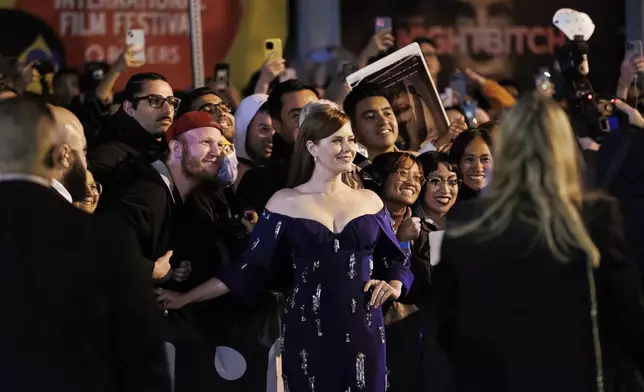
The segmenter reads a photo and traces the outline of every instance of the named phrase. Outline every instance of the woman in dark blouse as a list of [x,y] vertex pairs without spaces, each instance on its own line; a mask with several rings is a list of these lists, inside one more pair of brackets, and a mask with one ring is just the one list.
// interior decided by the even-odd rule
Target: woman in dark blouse
[[581,191],[579,158],[572,129],[564,112],[555,102],[535,94],[522,98],[506,115],[495,140],[494,152],[495,166],[494,175],[484,195],[468,203],[459,204],[451,213],[442,247],[441,261],[435,269],[433,283],[439,306],[439,338],[451,358],[453,391],[508,391],[527,392],[614,391],[619,378],[616,374],[617,362],[625,352],[640,370],[644,370],[644,311],[640,276],[634,264],[627,259],[616,201],[610,197],[586,195]]

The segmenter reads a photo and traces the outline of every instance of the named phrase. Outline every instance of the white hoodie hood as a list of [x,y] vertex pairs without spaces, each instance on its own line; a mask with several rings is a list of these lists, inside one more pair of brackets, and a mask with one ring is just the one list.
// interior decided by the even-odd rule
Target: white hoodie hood
[[267,101],[269,95],[263,94],[254,94],[243,99],[240,103],[235,113],[235,125],[234,144],[237,156],[238,157],[252,161],[246,149],[246,139],[249,126],[262,105]]

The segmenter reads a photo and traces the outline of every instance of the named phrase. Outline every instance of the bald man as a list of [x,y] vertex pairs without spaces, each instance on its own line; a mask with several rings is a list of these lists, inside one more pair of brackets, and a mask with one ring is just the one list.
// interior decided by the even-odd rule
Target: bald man
[[56,130],[54,138],[54,145],[51,149],[46,161],[53,171],[53,178],[52,185],[69,203],[83,200],[86,192],[87,171],[86,151],[87,145],[83,128],[78,118],[71,112],[65,108],[54,106],[49,106],[56,124]]
[[[0,390],[16,392],[48,391],[57,392],[171,392],[165,356],[160,314],[155,304],[145,264],[141,262],[135,237],[127,233],[128,227],[117,221],[108,221],[75,208],[52,189],[52,180],[62,162],[71,167],[81,159],[72,158],[73,148],[80,149],[72,134],[62,137],[52,114],[52,109],[35,97],[24,96],[0,101],[0,248],[0,287],[3,315],[0,330]],[[51,157],[62,157],[53,163]]]

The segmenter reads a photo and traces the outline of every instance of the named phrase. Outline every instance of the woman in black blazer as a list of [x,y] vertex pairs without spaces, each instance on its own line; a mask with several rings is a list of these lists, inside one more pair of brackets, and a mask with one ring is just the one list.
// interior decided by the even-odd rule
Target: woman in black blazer
[[442,248],[441,261],[435,270],[434,284],[439,303],[439,338],[450,356],[453,368],[452,385],[455,391],[561,392],[616,391],[616,384],[623,381],[616,372],[618,362],[627,356],[641,372],[644,368],[644,311],[641,285],[637,268],[625,256],[618,208],[613,198],[584,195],[581,190],[579,160],[572,129],[564,112],[557,104],[536,94],[524,97],[505,116],[495,140],[494,160],[495,166],[491,182],[481,198],[457,206],[451,212]]

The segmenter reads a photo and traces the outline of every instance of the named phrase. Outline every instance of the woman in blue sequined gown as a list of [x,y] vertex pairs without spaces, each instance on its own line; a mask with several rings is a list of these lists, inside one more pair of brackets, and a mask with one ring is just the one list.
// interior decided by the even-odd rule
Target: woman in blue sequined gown
[[385,392],[387,384],[384,323],[380,307],[386,300],[394,300],[405,294],[413,280],[405,255],[398,246],[389,215],[376,194],[366,190],[355,190],[341,182],[341,175],[351,170],[355,151],[355,142],[348,117],[338,110],[330,108],[310,115],[303,122],[295,148],[293,162],[299,163],[292,168],[290,180],[293,187],[278,192],[272,197],[253,232],[250,246],[239,261],[215,278],[185,294],[163,292],[159,299],[170,309],[182,307],[189,303],[211,299],[230,292],[251,302],[275,271],[288,271],[290,283],[281,336],[283,355],[282,363],[285,390],[293,392],[315,391],[322,392]]

